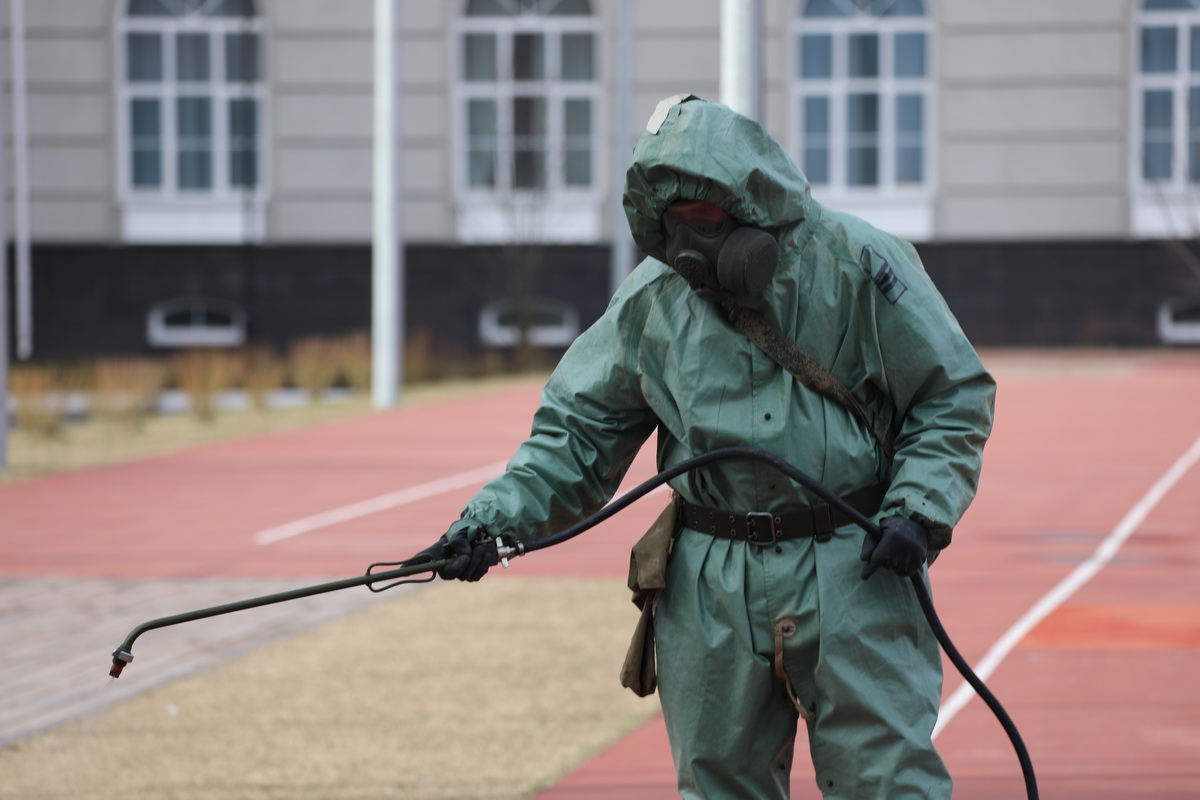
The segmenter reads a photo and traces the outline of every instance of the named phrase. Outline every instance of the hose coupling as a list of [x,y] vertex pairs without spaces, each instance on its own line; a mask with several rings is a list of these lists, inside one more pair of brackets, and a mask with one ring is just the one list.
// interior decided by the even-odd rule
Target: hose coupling
[[496,536],[495,541],[500,562],[504,568],[508,568],[510,558],[514,558],[525,554],[525,548],[523,543],[518,541],[513,545],[506,545],[501,536]]

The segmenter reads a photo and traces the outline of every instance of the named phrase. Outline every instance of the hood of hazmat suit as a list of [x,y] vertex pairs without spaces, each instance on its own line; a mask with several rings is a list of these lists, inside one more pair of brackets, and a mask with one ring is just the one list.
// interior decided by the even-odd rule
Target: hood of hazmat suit
[[[909,244],[854,217],[826,209],[812,198],[805,175],[759,123],[724,107],[686,95],[662,102],[636,145],[626,179],[624,204],[634,241],[648,256],[619,288],[604,315],[575,341],[546,385],[530,438],[518,449],[505,474],[485,486],[468,505],[455,529],[480,526],[527,541],[556,532],[608,502],[644,441],[657,431],[657,463],[663,469],[694,455],[729,446],[752,446],[775,453],[842,495],[883,481],[889,487],[878,517],[899,514],[921,521],[930,531],[932,552],[949,544],[952,528],[975,495],[984,444],[990,431],[995,386]],[[890,427],[895,437],[893,459],[886,458],[869,430],[842,407],[807,388],[733,327],[717,305],[702,298],[666,263],[662,215],[669,203],[700,200],[720,206],[740,224],[768,231],[780,246],[776,275],[761,295],[741,301],[780,327]],[[724,462],[676,479],[672,485],[689,503],[740,511],[787,511],[816,502],[806,491],[764,464]]]

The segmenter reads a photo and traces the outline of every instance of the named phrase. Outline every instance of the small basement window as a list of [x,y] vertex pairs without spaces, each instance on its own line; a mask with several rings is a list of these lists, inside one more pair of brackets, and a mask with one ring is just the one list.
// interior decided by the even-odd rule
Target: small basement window
[[1178,298],[1162,303],[1158,309],[1157,322],[1157,330],[1159,341],[1168,344],[1192,345],[1200,344],[1200,297]]
[[227,301],[203,298],[179,298],[159,303],[151,308],[147,317],[147,340],[150,345],[156,347],[238,347],[246,340],[246,313],[237,305]]
[[[528,343],[535,346],[562,347],[570,345],[579,334],[579,314],[571,305],[561,301],[546,299],[530,300],[528,336]],[[481,341],[488,346],[509,347],[519,344],[521,335],[516,305],[511,299],[505,299],[488,304],[481,312],[479,320],[479,333]]]

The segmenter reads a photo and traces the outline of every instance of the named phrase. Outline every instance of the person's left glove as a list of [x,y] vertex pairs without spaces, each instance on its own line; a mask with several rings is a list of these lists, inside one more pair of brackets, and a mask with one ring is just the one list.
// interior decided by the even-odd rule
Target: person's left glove
[[864,542],[860,557],[865,563],[861,575],[862,580],[867,580],[881,567],[885,566],[902,576],[907,577],[917,573],[926,559],[928,544],[928,533],[920,523],[900,516],[891,516],[880,520],[881,537],[877,540],[868,534],[864,536]]
[[478,581],[485,575],[490,567],[496,565],[499,561],[498,549],[494,538],[485,534],[481,535],[471,536],[469,530],[462,530],[452,534],[445,534],[432,546],[423,550],[421,554],[428,553],[436,560],[453,557],[453,561],[438,571],[438,576],[445,580]]

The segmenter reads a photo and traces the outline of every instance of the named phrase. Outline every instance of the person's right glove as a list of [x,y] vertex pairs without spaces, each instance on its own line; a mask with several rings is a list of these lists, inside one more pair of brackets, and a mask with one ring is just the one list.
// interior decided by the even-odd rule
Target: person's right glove
[[489,568],[500,562],[495,538],[486,535],[473,537],[470,529],[464,529],[452,534],[445,534],[432,546],[420,553],[430,553],[437,560],[441,558],[454,558],[451,562],[437,572],[443,580],[478,581],[486,574]]
[[921,524],[901,516],[889,516],[880,521],[881,537],[877,540],[868,534],[864,535],[864,542],[860,557],[865,563],[861,575],[862,580],[868,580],[880,567],[887,566],[901,576],[908,577],[917,573],[926,559],[928,544],[928,533]]

